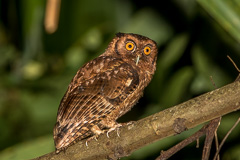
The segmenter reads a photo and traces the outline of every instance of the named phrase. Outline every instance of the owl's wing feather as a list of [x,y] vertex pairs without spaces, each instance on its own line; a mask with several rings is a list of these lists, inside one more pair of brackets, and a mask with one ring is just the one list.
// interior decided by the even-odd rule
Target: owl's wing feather
[[[98,73],[92,72],[89,77],[83,78],[79,78],[82,80],[78,84],[74,86],[73,83],[76,83],[74,79],[69,86],[69,88],[62,100],[60,106],[58,113],[57,122],[55,126],[54,132],[54,136],[56,148],[61,148],[68,145],[76,139],[82,139],[87,137],[91,135],[90,129],[108,115],[119,106],[119,104],[125,100],[136,89],[139,84],[139,77],[137,71],[132,67],[128,64],[124,62],[119,59],[114,59],[114,61],[109,61],[106,68],[101,68]],[[88,70],[91,71],[92,68],[88,66]],[[102,67],[94,65],[95,68]]]

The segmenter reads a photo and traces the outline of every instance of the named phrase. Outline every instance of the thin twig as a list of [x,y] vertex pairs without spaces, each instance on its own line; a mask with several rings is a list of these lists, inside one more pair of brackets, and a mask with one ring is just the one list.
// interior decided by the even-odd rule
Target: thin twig
[[220,145],[219,144],[219,148],[216,153],[213,160],[216,160],[217,156],[219,153],[223,145],[230,134],[233,130],[238,124],[240,121],[240,116],[233,126],[228,132],[224,138],[223,139]]
[[227,55],[228,59],[231,61],[235,68],[239,73],[238,77],[234,80],[236,81],[240,81],[240,70],[235,63],[230,57],[230,56]]
[[202,156],[202,160],[208,160],[209,158],[211,148],[213,139],[214,139],[215,133],[217,130],[221,120],[221,117],[219,117],[215,119],[211,121],[210,121],[209,125],[206,129],[206,136],[205,140],[204,145]]
[[167,159],[183,148],[194,141],[198,140],[201,136],[205,135],[206,127],[205,125],[203,128],[202,128],[191,136],[185,139],[176,145],[166,151],[162,151],[159,157],[156,158],[156,160],[163,160]]
[[[158,160],[163,160],[167,159],[183,148],[187,146],[188,144],[192,143],[192,142],[197,140],[197,142],[199,138],[206,134],[206,132],[212,131],[214,133],[219,123],[218,123],[220,118],[216,118],[212,120],[206,125],[205,125],[198,131],[189,137],[179,143],[166,151],[162,151],[160,156],[155,159]],[[206,147],[209,145],[205,145]],[[204,153],[207,151],[208,151],[207,149]],[[208,140],[210,140],[209,138]]]
[[[219,148],[219,143],[217,133],[217,131],[215,131],[215,142],[216,150],[220,149]],[[217,160],[220,160],[219,154],[218,153]]]
[[227,55],[227,57],[232,63],[237,71],[240,73],[240,70],[235,63],[231,58],[231,57]]
[[215,89],[217,89],[217,88],[212,76],[210,76],[210,79]]

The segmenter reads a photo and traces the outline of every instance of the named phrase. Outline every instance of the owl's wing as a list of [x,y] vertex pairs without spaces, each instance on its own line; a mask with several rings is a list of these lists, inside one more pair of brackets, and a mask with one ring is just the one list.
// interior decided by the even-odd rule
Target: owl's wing
[[56,148],[61,148],[66,146],[73,142],[76,139],[82,139],[87,137],[91,135],[90,129],[113,111],[138,87],[139,83],[139,79],[138,72],[134,69],[128,63],[122,62],[115,63],[104,69],[97,74],[88,79],[83,79],[70,93],[66,93],[60,105],[58,113],[57,122],[55,126],[54,133],[54,137]]

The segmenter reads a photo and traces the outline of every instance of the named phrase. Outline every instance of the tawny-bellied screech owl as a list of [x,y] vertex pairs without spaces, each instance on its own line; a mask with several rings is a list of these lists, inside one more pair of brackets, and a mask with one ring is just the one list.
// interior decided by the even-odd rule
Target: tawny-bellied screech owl
[[136,103],[143,94],[144,88],[148,85],[152,78],[156,68],[157,53],[157,46],[154,41],[146,37],[136,34],[118,33],[114,39],[110,43],[104,53],[95,59],[87,63],[79,69],[69,85],[67,91],[62,99],[58,110],[57,121],[54,130],[54,138],[56,150],[57,153],[77,141],[89,137],[103,133],[103,130],[112,131],[120,125],[115,121],[121,116],[130,110]]

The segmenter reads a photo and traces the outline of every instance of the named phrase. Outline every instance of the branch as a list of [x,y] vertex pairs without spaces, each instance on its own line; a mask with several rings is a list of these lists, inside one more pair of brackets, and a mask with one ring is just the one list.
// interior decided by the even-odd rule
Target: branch
[[[162,151],[159,157],[156,158],[156,160],[165,160],[169,158],[174,154],[178,152],[180,150],[185,147],[192,142],[197,140],[204,135],[210,130],[210,132],[216,129],[221,118],[219,117],[220,118],[216,118],[212,120],[211,120],[209,124],[207,124],[204,126],[198,131],[189,137],[185,139],[179,143],[172,147],[166,151]],[[211,147],[210,143],[212,142],[212,136],[208,138],[207,137],[209,136],[206,136],[206,139],[211,142],[207,142],[207,144],[206,145],[206,140],[205,141],[203,153],[203,155],[202,159],[208,159],[210,148],[205,148],[210,146]],[[213,133],[212,135],[214,135]]]
[[219,144],[219,148],[218,148],[214,157],[213,160],[216,160],[219,153],[224,143],[230,134],[231,132],[232,134],[232,132],[239,123],[240,121],[240,116],[233,126],[232,128],[231,126],[231,128],[223,139],[220,145]]
[[235,81],[235,82],[192,99],[188,101],[165,110],[140,120],[124,126],[119,129],[120,137],[118,137],[116,131],[109,133],[110,138],[107,138],[106,134],[100,135],[97,141],[93,140],[88,143],[88,148],[85,144],[85,140],[78,142],[64,151],[57,154],[53,152],[37,158],[35,160],[65,159],[69,160],[82,159],[115,159],[127,156],[136,150],[146,145],[167,137],[174,135],[183,131],[194,127],[198,125],[224,115],[240,109],[240,81]]

